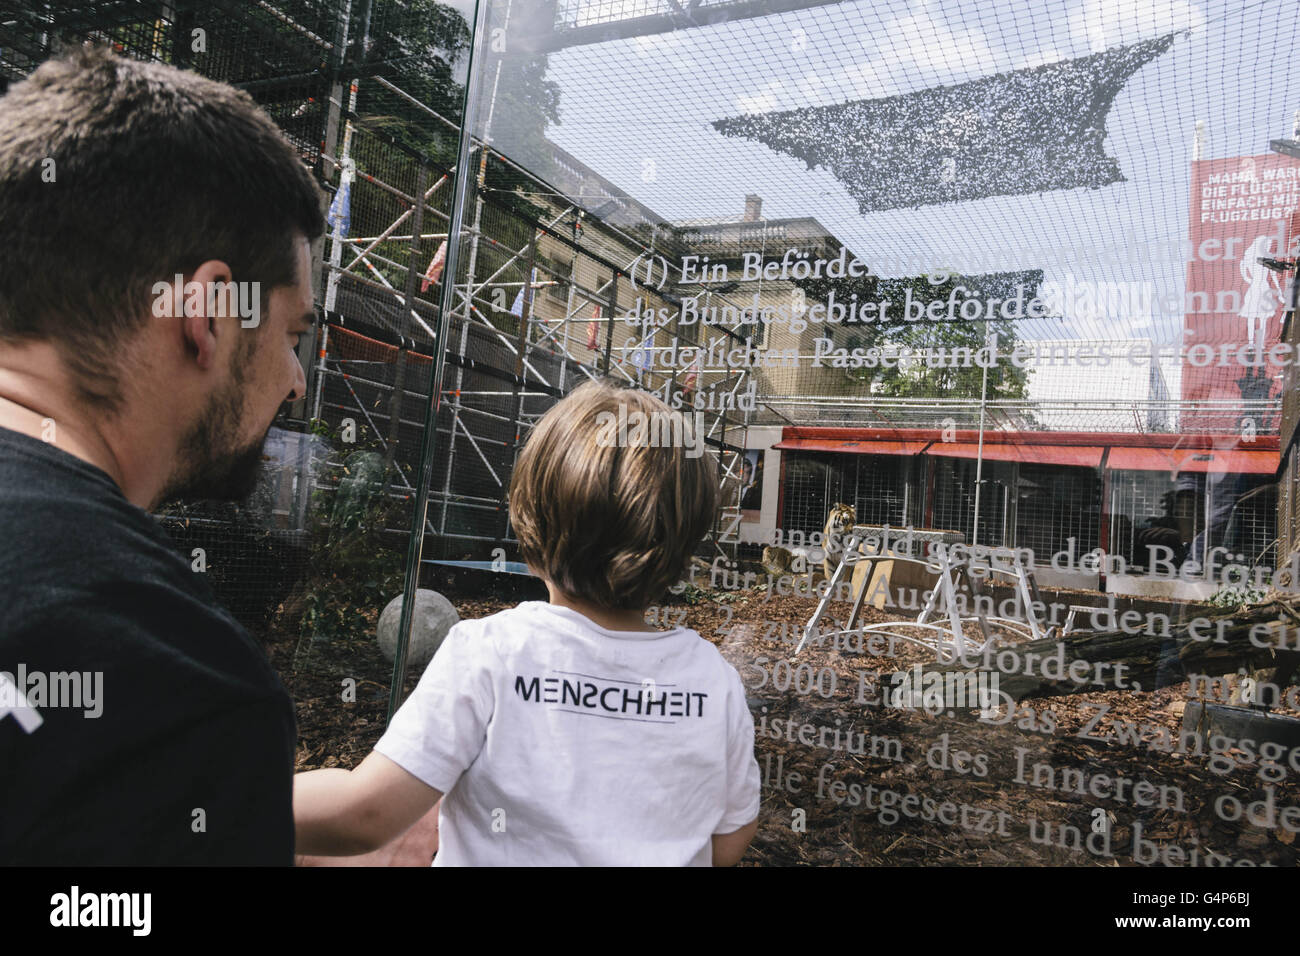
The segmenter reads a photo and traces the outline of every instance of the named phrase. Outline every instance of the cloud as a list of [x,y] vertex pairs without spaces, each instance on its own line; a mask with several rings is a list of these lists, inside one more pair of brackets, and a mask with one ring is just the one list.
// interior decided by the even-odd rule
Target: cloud
[[1018,62],[1017,69],[1026,69],[1058,62],[1068,57],[1062,53],[1054,45],[1040,50],[1029,53]]
[[954,30],[924,13],[894,19],[887,28],[883,51],[892,60],[908,63],[917,70],[937,76],[941,84],[1011,65],[1001,63],[981,31],[974,29]]
[[1197,6],[1186,0],[1085,0],[1081,7],[1074,11],[1069,18],[1070,34],[1077,48],[1094,52],[1187,29],[1201,29],[1206,19]]
[[957,83],[970,78],[1016,67],[1010,57],[991,48],[983,32],[974,28],[954,28],[924,12],[895,18],[863,45],[864,59],[826,77],[814,70],[807,71],[796,85],[803,99],[794,102],[789,89],[779,82],[770,82],[759,90],[735,97],[736,112],[744,113],[768,112],[780,106],[787,108],[816,104],[825,105],[847,99],[872,99],[900,94],[910,89]]
[[738,95],[735,101],[737,110],[742,113],[762,113],[772,111],[780,105],[780,95],[784,89],[784,85],[779,79],[768,83],[757,93],[753,95]]

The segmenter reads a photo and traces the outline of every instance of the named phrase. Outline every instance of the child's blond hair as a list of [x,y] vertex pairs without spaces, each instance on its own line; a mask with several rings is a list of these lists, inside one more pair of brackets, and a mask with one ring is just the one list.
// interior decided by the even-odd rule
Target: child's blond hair
[[719,493],[715,459],[709,454],[690,455],[681,441],[658,447],[652,442],[607,441],[609,415],[642,416],[659,422],[672,415],[677,436],[688,434],[682,415],[648,392],[589,381],[575,389],[536,423],[516,464],[509,489],[509,510],[523,560],[563,592],[609,610],[641,610],[653,604],[683,575],[693,551],[715,520]]

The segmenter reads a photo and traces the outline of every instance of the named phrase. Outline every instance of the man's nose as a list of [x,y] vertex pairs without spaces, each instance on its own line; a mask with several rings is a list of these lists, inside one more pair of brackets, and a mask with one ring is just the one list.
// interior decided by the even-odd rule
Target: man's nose
[[306,387],[305,374],[300,361],[295,357],[293,362],[294,370],[294,381],[287,401],[301,401],[306,395]]

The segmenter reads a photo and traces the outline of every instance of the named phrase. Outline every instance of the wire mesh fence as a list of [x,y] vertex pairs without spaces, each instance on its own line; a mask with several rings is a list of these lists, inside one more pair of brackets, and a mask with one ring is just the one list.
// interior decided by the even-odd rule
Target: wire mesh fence
[[[33,4],[0,23],[0,80],[14,83],[67,45],[89,40],[235,84],[266,109],[316,174],[330,205],[330,230],[315,259],[320,325],[303,354],[308,396],[282,411],[267,447],[267,475],[248,503],[174,505],[157,517],[237,616],[305,674],[299,712],[321,728],[339,680],[360,679],[377,733],[392,669],[372,638],[415,553],[417,583],[439,584],[444,564],[518,558],[506,494],[519,452],[537,419],[580,382],[602,377],[651,391],[698,418],[717,463],[724,504],[699,556],[742,573],[780,562],[765,543],[822,532],[835,505],[850,505],[856,525],[915,529],[946,541],[1069,556],[1056,604],[1175,599],[1131,582],[1162,567],[1235,559],[1252,569],[1282,567],[1300,546],[1294,369],[1279,346],[1300,345],[1293,317],[1298,162],[1267,143],[1297,139],[1300,85],[1278,66],[1294,53],[1300,18],[1282,3],[1116,6],[1046,2],[1031,10],[955,3],[904,14],[864,3],[640,2],[483,3],[489,31],[476,48],[467,4],[326,0],[82,3]],[[784,694],[763,717],[815,724],[810,695]],[[1151,675],[1173,687],[1177,653],[1151,634],[1161,662]],[[467,91],[474,114],[464,169],[458,150]],[[1187,617],[1186,606],[1133,606],[1142,613]],[[1076,559],[1092,553],[1112,562],[1082,574]],[[1202,601],[1230,590],[1211,580],[1191,596]],[[731,654],[753,646],[721,629]],[[472,75],[465,66],[472,47],[487,54]],[[783,627],[807,623],[809,601]],[[826,719],[859,720],[861,707]]]

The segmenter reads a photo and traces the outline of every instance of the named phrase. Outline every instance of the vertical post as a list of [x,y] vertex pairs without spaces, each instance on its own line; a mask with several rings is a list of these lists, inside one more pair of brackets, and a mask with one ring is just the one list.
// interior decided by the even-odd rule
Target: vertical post
[[903,488],[903,500],[900,527],[906,527],[911,524],[910,507],[910,500],[912,463],[909,459],[899,456],[898,463],[898,468]]
[[[458,365],[456,371],[456,386],[454,390],[454,400],[451,406],[452,417],[448,432],[447,458],[442,495],[442,505],[439,524],[439,534],[444,536],[446,532],[450,495],[450,489],[455,447],[456,430],[461,406],[460,395],[464,371],[462,366]],[[457,354],[463,358],[467,347],[470,306],[467,302],[466,313],[461,322]],[[471,285],[467,280],[467,288]]]
[[574,276],[576,269],[577,252],[575,250],[572,256],[563,324],[563,341],[558,386],[562,392],[566,392],[567,376],[567,364],[569,349],[569,340],[570,326],[573,314],[573,303],[575,295],[576,283]]
[[779,478],[776,508],[776,520],[775,527],[779,530],[784,528],[784,493],[786,481],[786,470],[787,454],[783,451],[777,452],[779,459]]
[[931,529],[934,525],[934,503],[936,480],[936,470],[933,459],[927,456],[917,456],[921,458],[923,470],[923,478],[925,485],[923,496],[922,515],[923,526]]
[[611,276],[610,285],[611,290],[608,305],[608,310],[606,326],[607,331],[604,358],[603,372],[608,376],[611,365],[612,339],[614,323],[617,281],[617,272]]
[[[1099,539],[1098,544],[1102,551],[1108,555],[1112,553],[1112,531],[1111,524],[1114,512],[1113,501],[1113,493],[1109,469],[1107,468],[1109,448],[1103,450],[1103,455],[1100,463],[1101,473],[1101,494],[1099,522]],[[1104,588],[1106,566],[1104,562],[1101,569],[1102,573],[1099,584]],[[1123,549],[1127,555],[1131,552],[1130,546],[1125,545]]]
[[[343,242],[337,225],[331,236],[330,263],[326,285],[325,306],[327,311],[334,311],[337,294]],[[353,129],[351,119],[346,119],[342,147],[338,160],[341,166],[340,189],[345,180],[351,181],[354,177],[350,165],[350,152]],[[326,132],[326,144],[328,150],[336,133],[342,90],[337,74],[331,92],[330,118]],[[342,23],[338,32],[340,39],[335,48],[335,70],[339,70],[345,65],[347,29],[351,11],[351,0],[345,0]],[[355,113],[357,103],[358,81],[355,77],[349,85],[348,113]],[[368,0],[363,18],[365,26],[362,38],[363,57],[368,40],[368,30],[370,11]]]
[[315,385],[315,392],[312,415],[313,420],[318,420],[321,415],[324,379],[326,372],[326,360],[329,328],[327,324],[322,324],[318,356],[319,362],[317,369],[317,379]]
[[[475,184],[475,212],[468,267],[464,285],[465,293],[465,310],[460,329],[459,354],[463,359],[466,351],[475,291],[475,281],[482,225],[483,205],[482,195],[485,184],[487,162],[489,150],[486,133],[480,144],[480,158]],[[461,393],[465,370],[458,364],[456,371],[455,400],[452,406],[452,418],[448,435],[448,453],[444,479],[439,527],[440,534],[445,534],[448,514],[457,427],[460,423]],[[489,105],[488,120],[489,128],[495,101],[496,85]],[[498,62],[497,77],[499,81],[500,66]],[[449,249],[452,236],[449,232]],[[454,283],[454,278],[447,281]]]
[[1208,558],[1210,547],[1211,525],[1213,510],[1213,486],[1211,480],[1211,474],[1207,467],[1205,474],[1205,487],[1204,512],[1202,534],[1201,564],[1202,568],[1208,568]]
[[[525,271],[526,277],[517,342],[517,356],[515,370],[515,382],[513,388],[515,430],[511,461],[512,473],[519,454],[523,426],[522,417],[525,398],[524,393],[526,351],[531,343],[529,334],[534,288],[531,280],[536,259],[537,232],[534,227],[529,244],[529,254]],[[508,510],[505,506],[505,494],[503,489],[499,535],[502,540],[506,537],[509,520]],[[564,382],[561,375],[561,387]]]
[[[191,56],[191,32],[193,20],[193,15],[189,3],[178,3],[173,9],[173,25],[171,51],[173,65],[179,68],[186,68],[189,64]],[[42,48],[46,46],[43,35]]]
[[[1004,485],[1001,539],[995,546],[1006,546],[1009,539],[1008,529],[1014,530],[1014,524],[1009,522],[1011,515],[1011,489],[1014,482],[1014,478],[1012,482]],[[1016,473],[1013,464],[1013,475]]]
[[416,200],[412,216],[412,235],[408,258],[408,265],[403,298],[403,310],[399,325],[399,348],[392,395],[389,406],[389,436],[385,452],[383,485],[380,500],[385,502],[392,483],[391,472],[394,467],[401,467],[394,460],[399,437],[409,353],[411,317],[415,305],[416,277],[421,274],[420,265],[421,239],[424,199],[427,176],[427,165],[422,159],[417,171],[417,186],[414,196]]
[[479,95],[479,76],[475,69],[479,54],[484,45],[485,23],[491,0],[477,0],[469,50],[458,152],[456,184],[452,194],[445,279],[442,285],[438,333],[434,345],[434,356],[422,442],[413,517],[406,564],[402,607],[390,694],[388,716],[390,720],[401,702],[410,632],[413,619],[414,597],[418,585],[433,461],[437,443],[436,425],[441,405],[442,381],[445,369],[449,323],[457,292],[455,285],[459,255],[459,241],[463,232],[464,201],[468,188],[469,153]]
[[[325,153],[332,156],[336,151],[343,93],[341,74],[344,63],[351,9],[351,0],[343,0],[334,36],[334,47],[331,58],[331,83],[328,104],[327,117],[323,140]],[[322,159],[320,166],[322,178],[326,178],[326,162]]]
[[[323,149],[317,160],[316,168],[318,177],[322,180],[333,178],[324,156],[333,156],[336,150],[343,92],[340,77],[343,64],[350,18],[351,0],[341,0],[335,7],[336,20],[330,59],[330,85],[327,101],[326,119],[321,139]],[[311,419],[319,419],[319,377],[324,375],[323,350],[319,367],[310,360],[316,346],[312,343],[312,353],[299,353],[307,370],[308,393],[316,392],[317,397]],[[324,249],[313,243],[312,270],[314,276],[320,276],[324,268]],[[292,414],[297,417],[306,417],[305,403],[295,403]],[[323,317],[318,335],[325,336],[327,318]],[[183,26],[179,17],[177,23],[178,32]],[[326,275],[327,287],[331,275]],[[322,350],[325,342],[323,337],[321,343]]]
[[978,545],[979,541],[980,504],[981,496],[984,434],[987,390],[988,368],[989,363],[985,363],[983,368],[980,405],[976,477],[975,482],[974,519],[972,535],[972,545]]
[[317,341],[312,344],[318,356],[317,363],[307,362],[312,372],[313,393],[312,408],[308,431],[300,445],[303,452],[300,456],[297,477],[297,499],[295,503],[296,530],[306,529],[306,519],[311,493],[312,470],[310,466],[314,433],[314,422],[320,419],[323,396],[323,385],[326,372],[325,360],[328,342],[329,326],[322,320],[314,337]]

